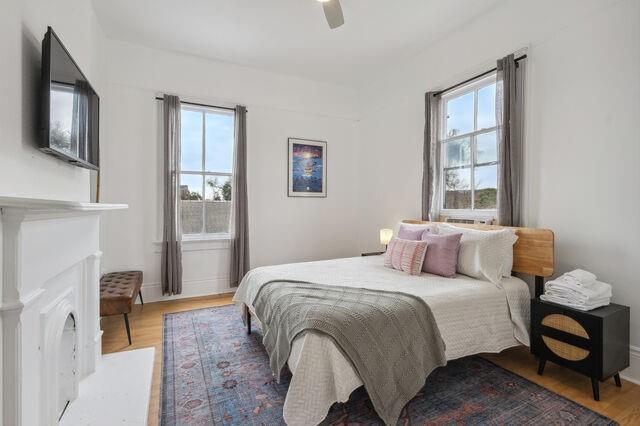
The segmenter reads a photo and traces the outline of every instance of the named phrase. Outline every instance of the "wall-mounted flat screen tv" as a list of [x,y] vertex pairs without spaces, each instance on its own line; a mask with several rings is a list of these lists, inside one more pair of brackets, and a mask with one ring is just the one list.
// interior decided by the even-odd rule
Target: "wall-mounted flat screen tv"
[[95,170],[99,169],[99,97],[87,79],[51,27],[49,27],[42,43],[42,137],[40,141],[40,149],[74,165]]

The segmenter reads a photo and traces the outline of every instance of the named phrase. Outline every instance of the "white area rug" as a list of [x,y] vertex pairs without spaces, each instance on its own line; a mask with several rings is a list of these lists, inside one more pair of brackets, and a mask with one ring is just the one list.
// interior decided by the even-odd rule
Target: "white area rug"
[[152,379],[155,348],[140,349],[110,354],[103,356],[96,372],[80,383],[79,397],[69,404],[60,422],[60,426],[80,426],[147,425],[147,420]]

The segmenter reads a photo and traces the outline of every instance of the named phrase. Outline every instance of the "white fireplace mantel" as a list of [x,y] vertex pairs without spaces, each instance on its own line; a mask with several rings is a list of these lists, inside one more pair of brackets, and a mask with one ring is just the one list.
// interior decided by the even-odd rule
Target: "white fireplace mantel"
[[2,334],[2,388],[1,423],[7,425],[46,425],[57,424],[59,415],[58,392],[58,371],[60,340],[66,319],[70,314],[75,322],[75,353],[73,369],[77,377],[75,385],[76,396],[78,383],[94,372],[101,355],[99,318],[100,238],[100,215],[107,211],[128,208],[126,204],[107,204],[11,197],[0,197],[1,247],[1,286],[0,315]]
[[12,197],[4,197],[0,196],[0,208],[22,209],[30,211],[32,213],[57,212],[98,212],[112,210],[126,209],[129,205],[123,204],[90,203],[71,201]]

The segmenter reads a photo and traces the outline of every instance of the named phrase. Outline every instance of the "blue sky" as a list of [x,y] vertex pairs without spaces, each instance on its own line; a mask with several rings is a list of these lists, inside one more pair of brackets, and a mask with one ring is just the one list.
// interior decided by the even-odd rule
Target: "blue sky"
[[[234,118],[232,114],[218,113],[212,113],[206,112],[204,116],[205,132],[205,149],[206,153],[205,164],[206,171],[232,173],[234,136]],[[202,136],[203,112],[183,109],[181,119],[181,135],[182,139],[181,168],[187,171],[202,171]]]
[[[471,92],[464,95],[452,99],[447,102],[447,113],[448,117],[447,122],[446,134],[450,136],[453,129],[457,130],[456,134],[468,133],[474,130],[474,102],[475,92]],[[495,83],[478,90],[478,128],[481,129],[495,126]]]

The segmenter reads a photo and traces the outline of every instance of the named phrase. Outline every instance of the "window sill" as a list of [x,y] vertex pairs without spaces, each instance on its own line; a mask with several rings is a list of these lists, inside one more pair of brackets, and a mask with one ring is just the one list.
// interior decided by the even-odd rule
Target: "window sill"
[[497,210],[474,210],[452,209],[443,209],[439,212],[441,217],[447,217],[459,219],[490,219],[497,220]]
[[[202,235],[197,235],[183,236],[182,243],[182,252],[202,251],[221,250],[228,250],[230,247],[230,238],[229,234],[204,234]],[[162,241],[158,241],[154,243],[156,247],[155,253],[161,253],[162,249]]]
[[185,243],[199,242],[210,241],[230,241],[230,235],[227,233],[222,233],[218,234],[188,234],[182,236],[182,242]]

